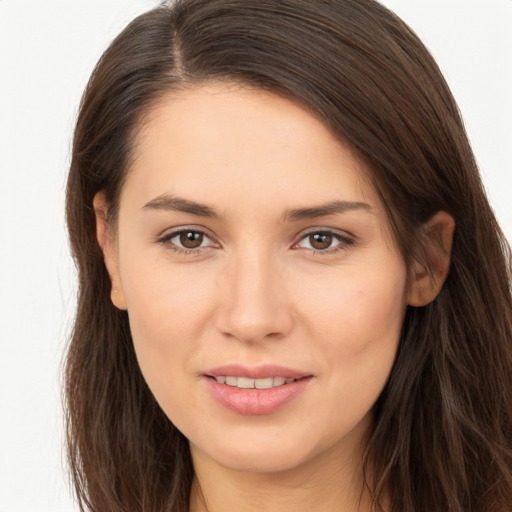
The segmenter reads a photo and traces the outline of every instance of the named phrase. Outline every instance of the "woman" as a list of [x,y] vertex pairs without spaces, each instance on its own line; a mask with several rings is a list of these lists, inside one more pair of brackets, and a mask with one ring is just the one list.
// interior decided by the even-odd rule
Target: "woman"
[[509,249],[490,208],[455,103],[435,63],[416,36],[395,16],[373,0],[283,1],[186,0],[142,14],[120,34],[100,60],[83,98],[75,135],[67,198],[69,232],[80,279],[78,312],[67,360],[68,447],[75,486],[82,509],[145,511],[292,510],[505,512],[512,502],[512,308]]

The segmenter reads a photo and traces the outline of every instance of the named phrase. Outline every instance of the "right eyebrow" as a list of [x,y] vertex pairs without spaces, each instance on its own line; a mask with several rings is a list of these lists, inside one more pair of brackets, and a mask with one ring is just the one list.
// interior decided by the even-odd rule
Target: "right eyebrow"
[[167,194],[162,194],[144,205],[143,209],[160,210],[168,210],[188,213],[199,216],[219,219],[218,218],[220,217],[214,208],[208,205],[171,195]]

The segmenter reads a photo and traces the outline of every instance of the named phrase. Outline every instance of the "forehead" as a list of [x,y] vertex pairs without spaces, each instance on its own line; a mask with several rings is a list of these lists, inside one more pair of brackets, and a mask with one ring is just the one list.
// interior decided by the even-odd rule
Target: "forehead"
[[341,141],[317,118],[297,102],[270,92],[233,84],[215,83],[187,89],[167,95],[146,116],[137,135],[132,163],[126,185],[134,184],[140,194],[150,199],[164,193],[176,192],[210,202],[226,193],[256,195],[263,189],[274,194],[287,191],[285,197],[316,202],[332,199],[333,194],[351,200],[371,197],[372,202],[377,200],[367,178],[368,171],[352,149]]

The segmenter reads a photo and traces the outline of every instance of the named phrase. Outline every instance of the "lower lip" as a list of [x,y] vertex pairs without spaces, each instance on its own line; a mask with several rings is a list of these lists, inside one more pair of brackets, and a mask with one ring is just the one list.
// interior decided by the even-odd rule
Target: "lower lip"
[[302,378],[287,384],[267,389],[243,389],[219,383],[213,378],[207,377],[206,380],[210,391],[216,400],[228,409],[237,413],[245,415],[261,415],[270,414],[285,406],[301,393],[313,378],[309,377]]

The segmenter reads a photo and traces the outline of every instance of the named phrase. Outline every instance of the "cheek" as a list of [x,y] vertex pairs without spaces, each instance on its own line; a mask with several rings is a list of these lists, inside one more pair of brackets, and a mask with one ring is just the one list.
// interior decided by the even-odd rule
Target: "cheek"
[[337,278],[337,276],[330,276],[323,282],[309,282],[301,289],[299,302],[306,304],[310,319],[322,330],[331,334],[333,338],[341,337],[356,348],[363,339],[370,343],[375,339],[380,339],[388,333],[396,333],[400,330],[406,308],[405,277],[405,269],[395,263],[382,272],[376,266],[368,266],[354,269]]
[[[149,267],[139,266],[136,256],[133,255],[125,260],[122,270],[122,281],[127,304],[131,332],[138,361],[142,372],[150,387],[158,398],[159,390],[168,385],[170,375],[177,375],[183,370],[189,368],[189,361],[198,347],[203,331],[210,324],[215,288],[206,279],[199,280],[200,273],[191,273],[187,266],[170,268],[169,262],[154,262]],[[143,268],[139,271],[134,273],[133,268]]]
[[326,355],[327,370],[333,387],[346,390],[342,395],[348,399],[352,396],[359,396],[362,402],[372,401],[376,399],[387,379],[395,357],[406,308],[405,279],[405,269],[400,265],[389,265],[386,272],[379,272],[377,267],[373,270],[368,266],[364,272],[354,272],[336,282],[344,284],[326,286],[321,292],[311,294],[312,286],[308,287],[310,294],[303,296],[308,304],[307,321],[308,337],[318,340],[320,353]]
[[405,289],[405,273],[398,267],[396,272],[381,274],[377,272],[367,272],[355,275],[350,279],[345,276],[344,286],[333,286],[324,294],[309,296],[310,314],[309,337],[318,341],[317,354],[321,354],[322,372],[325,378],[325,396],[332,398],[326,400],[319,414],[325,424],[334,426],[330,432],[327,442],[335,442],[341,433],[349,432],[357,425],[362,425],[364,418],[369,418],[370,411],[385,386],[395,358],[406,308]]

